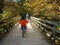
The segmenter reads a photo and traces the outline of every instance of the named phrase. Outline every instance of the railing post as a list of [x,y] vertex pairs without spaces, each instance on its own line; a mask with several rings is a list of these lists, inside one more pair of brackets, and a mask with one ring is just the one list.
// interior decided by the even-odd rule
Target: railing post
[[52,34],[54,38],[53,40],[55,43],[55,31],[53,29],[53,34]]

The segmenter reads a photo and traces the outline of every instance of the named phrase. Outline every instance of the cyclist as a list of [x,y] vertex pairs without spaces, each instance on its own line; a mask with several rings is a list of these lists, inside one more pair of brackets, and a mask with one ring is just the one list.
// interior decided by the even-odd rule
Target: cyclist
[[26,29],[28,21],[23,17],[20,18],[22,19],[18,22],[21,24],[22,36],[23,38],[25,33],[26,33]]

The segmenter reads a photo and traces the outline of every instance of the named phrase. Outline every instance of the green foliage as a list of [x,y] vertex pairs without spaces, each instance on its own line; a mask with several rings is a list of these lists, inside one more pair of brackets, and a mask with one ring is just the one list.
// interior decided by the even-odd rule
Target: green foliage
[[2,10],[4,10],[2,14],[0,14],[0,37],[5,34],[5,33],[9,31],[9,29],[10,29],[16,24],[19,19],[19,15],[18,17],[20,10],[19,9],[20,7],[17,3],[13,2],[5,2],[4,9]]
[[0,13],[3,13],[4,4],[4,0],[0,0]]

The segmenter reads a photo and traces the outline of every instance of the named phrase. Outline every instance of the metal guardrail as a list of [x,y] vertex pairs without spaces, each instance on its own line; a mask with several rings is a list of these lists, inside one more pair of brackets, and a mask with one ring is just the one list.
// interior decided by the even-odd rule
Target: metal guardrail
[[[59,43],[60,41],[60,35],[59,37],[60,33],[60,30],[57,30],[55,27],[55,26],[60,25],[60,24],[59,24],[56,22],[52,22],[47,20],[43,20],[35,17],[31,17],[32,21],[32,22],[36,23],[38,27],[42,27],[43,28],[42,31],[45,31],[48,37],[49,35],[51,39],[53,37],[55,42],[56,39]],[[52,25],[54,26],[49,26]],[[52,31],[52,35],[51,33]]]

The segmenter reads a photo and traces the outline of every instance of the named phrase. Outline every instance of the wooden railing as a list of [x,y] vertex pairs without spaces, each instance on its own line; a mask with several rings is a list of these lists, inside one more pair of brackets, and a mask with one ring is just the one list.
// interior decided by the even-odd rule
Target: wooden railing
[[57,23],[57,22],[46,20],[40,19],[35,17],[31,17],[31,21],[37,26],[39,27],[37,28],[39,28],[43,31],[41,32],[45,32],[45,34],[51,39],[55,41],[53,42],[57,41],[55,42],[60,42],[60,30],[59,30],[55,27],[60,26],[60,24]]
[[[7,18],[0,19],[0,39],[2,36],[3,35],[8,32],[12,29],[12,27],[16,26],[15,25],[19,20],[19,16],[15,16],[17,17],[13,17],[9,19]],[[2,22],[4,23],[1,23]]]

